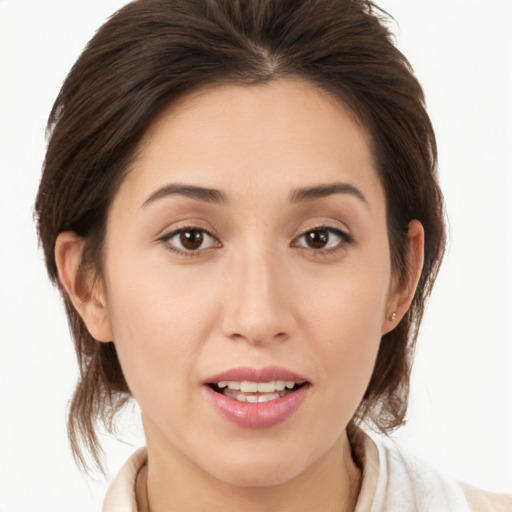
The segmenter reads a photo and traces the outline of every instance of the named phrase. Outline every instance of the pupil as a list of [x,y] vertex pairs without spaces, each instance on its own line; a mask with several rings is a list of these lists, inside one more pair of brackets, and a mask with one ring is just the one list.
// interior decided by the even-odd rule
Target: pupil
[[189,230],[183,231],[180,235],[180,241],[184,248],[191,250],[197,249],[202,245],[203,241],[203,233],[198,230]]
[[323,248],[328,242],[329,236],[327,230],[316,230],[310,231],[307,235],[307,242],[310,247],[315,248]]

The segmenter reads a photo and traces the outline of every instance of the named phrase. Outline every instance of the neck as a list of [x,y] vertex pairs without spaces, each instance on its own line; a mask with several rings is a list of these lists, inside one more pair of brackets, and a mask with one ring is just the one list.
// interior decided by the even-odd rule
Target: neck
[[344,432],[331,448],[304,472],[285,482],[277,485],[259,486],[239,486],[224,482],[205,472],[172,450],[163,450],[157,444],[153,444],[148,440],[148,463],[147,470],[142,472],[137,484],[138,501],[141,505],[138,512],[168,512],[174,510],[181,512],[203,510],[211,512],[230,510],[238,510],[242,512],[262,512],[272,510],[283,512],[311,512],[319,510],[327,512],[354,512],[361,483],[361,473],[351,455],[352,449]]

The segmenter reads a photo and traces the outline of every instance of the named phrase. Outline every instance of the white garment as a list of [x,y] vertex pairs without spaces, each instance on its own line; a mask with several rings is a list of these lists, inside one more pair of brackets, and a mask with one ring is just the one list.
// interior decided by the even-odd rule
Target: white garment
[[113,481],[110,484],[103,502],[102,512],[137,512],[137,505],[135,487],[137,477],[140,471],[147,463],[147,452],[146,448],[139,448],[124,464]]
[[[354,512],[512,512],[512,496],[489,493],[462,484],[408,455],[392,440],[365,434],[364,447],[364,467],[362,484],[356,507]],[[129,458],[109,487],[102,508],[102,512],[137,512],[135,486],[138,473],[147,464],[147,453],[145,448],[141,448]]]
[[360,494],[354,512],[471,512],[463,491],[459,484],[441,473],[405,454],[397,444],[388,439],[367,436],[364,445],[365,461],[363,480]]

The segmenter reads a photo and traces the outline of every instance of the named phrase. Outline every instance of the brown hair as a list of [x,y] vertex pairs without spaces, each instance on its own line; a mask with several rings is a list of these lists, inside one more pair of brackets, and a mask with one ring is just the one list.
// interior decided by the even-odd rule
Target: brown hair
[[[412,306],[396,328],[383,337],[371,380],[351,426],[368,418],[384,433],[403,423],[407,407],[412,355],[425,304],[441,262],[445,241],[442,197],[436,178],[437,154],[435,136],[425,108],[423,92],[407,60],[394,45],[383,14],[372,2],[361,0],[138,0],[119,10],[93,37],[65,80],[48,120],[49,141],[36,206],[39,235],[51,280],[58,282],[54,250],[57,236],[63,231],[72,230],[87,240],[82,261],[101,277],[101,252],[109,206],[149,125],[164,108],[190,90],[213,83],[259,84],[287,76],[304,78],[337,96],[371,133],[375,163],[386,193],[388,229],[393,270],[402,279],[407,268],[406,238],[409,221],[419,219],[425,230],[424,266]],[[101,449],[95,428],[99,420],[111,431],[115,414],[131,396],[117,357],[114,343],[99,343],[93,339],[67,296],[63,294],[80,367],[80,377],[69,408],[68,431],[76,461],[87,468],[81,448],[81,441],[101,468]]]

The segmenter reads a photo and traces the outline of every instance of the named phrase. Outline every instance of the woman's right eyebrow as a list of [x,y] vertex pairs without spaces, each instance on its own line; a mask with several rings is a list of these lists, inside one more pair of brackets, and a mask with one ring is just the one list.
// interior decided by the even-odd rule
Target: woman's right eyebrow
[[142,206],[146,206],[155,201],[162,198],[174,195],[179,195],[210,203],[226,203],[227,199],[224,193],[216,189],[202,187],[194,185],[186,184],[173,183],[164,186],[158,189],[149,196],[143,204]]

